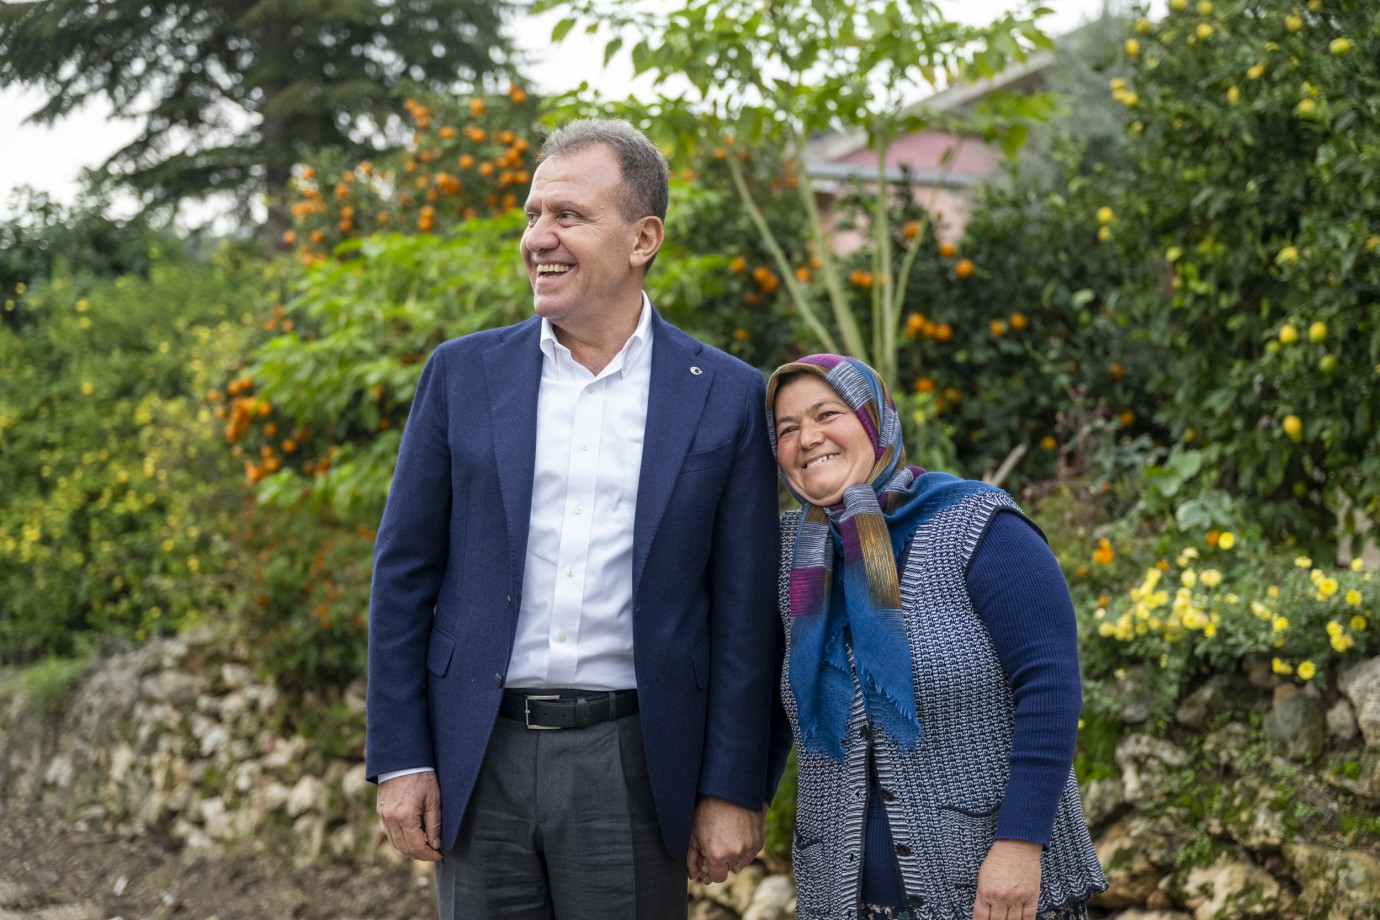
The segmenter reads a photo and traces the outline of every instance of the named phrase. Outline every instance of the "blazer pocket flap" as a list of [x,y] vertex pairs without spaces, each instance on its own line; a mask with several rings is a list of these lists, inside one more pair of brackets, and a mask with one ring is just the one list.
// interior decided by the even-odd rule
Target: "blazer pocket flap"
[[454,637],[442,631],[433,629],[429,646],[426,664],[427,670],[438,677],[444,677],[448,670],[456,641]]
[[731,461],[734,451],[734,440],[731,438],[707,449],[695,451],[686,455],[681,469],[682,473],[725,465]]

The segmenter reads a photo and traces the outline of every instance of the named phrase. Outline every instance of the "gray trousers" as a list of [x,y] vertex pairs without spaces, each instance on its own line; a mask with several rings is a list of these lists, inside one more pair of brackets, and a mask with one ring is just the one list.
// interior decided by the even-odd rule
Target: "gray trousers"
[[669,855],[662,840],[650,788],[638,715],[583,728],[546,731],[527,729],[521,722],[498,718],[456,845],[436,866],[439,920],[684,920],[688,912],[684,854]]

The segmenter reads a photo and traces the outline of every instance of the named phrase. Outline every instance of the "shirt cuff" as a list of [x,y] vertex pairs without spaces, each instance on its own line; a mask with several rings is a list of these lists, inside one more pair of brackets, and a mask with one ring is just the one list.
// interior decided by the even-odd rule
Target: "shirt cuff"
[[434,772],[434,768],[428,767],[420,767],[387,772],[379,775],[377,782],[381,784],[395,778],[407,775],[425,772]]

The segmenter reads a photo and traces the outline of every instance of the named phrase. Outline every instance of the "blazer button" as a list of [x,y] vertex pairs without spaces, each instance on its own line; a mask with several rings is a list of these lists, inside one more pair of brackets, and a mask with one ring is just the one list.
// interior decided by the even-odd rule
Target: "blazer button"
[[504,683],[504,679],[502,674],[497,674],[497,672],[494,676],[494,683],[496,687],[502,688]]

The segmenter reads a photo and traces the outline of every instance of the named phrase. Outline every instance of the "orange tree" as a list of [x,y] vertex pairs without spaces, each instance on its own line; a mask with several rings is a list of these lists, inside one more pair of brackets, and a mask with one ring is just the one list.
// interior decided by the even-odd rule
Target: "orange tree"
[[[826,350],[847,352],[872,363],[886,379],[895,380],[902,327],[904,286],[896,280],[907,275],[917,251],[899,249],[890,219],[891,185],[886,180],[887,156],[893,142],[902,135],[937,126],[975,132],[1015,153],[1031,124],[1049,115],[1047,98],[990,94],[976,113],[960,122],[908,102],[908,96],[950,82],[991,76],[1049,42],[1031,18],[1008,14],[984,28],[948,22],[931,0],[886,4],[857,0],[792,0],[766,5],[746,0],[689,0],[668,12],[599,0],[545,0],[538,8],[567,10],[552,36],[559,40],[579,23],[591,31],[606,26],[614,35],[605,51],[615,54],[629,38],[633,69],[675,92],[625,109],[666,145],[677,163],[703,148],[774,150],[786,164],[804,164],[809,140],[824,131],[860,131],[876,156],[877,177],[867,204],[867,267],[850,267],[834,253],[828,222],[818,209],[815,185],[806,169],[791,170],[793,204],[805,229],[809,258],[803,265],[789,241],[781,240],[739,156],[724,157],[738,208],[746,215],[772,262],[768,265],[805,335]],[[593,101],[577,93],[566,108],[588,112]],[[872,284],[854,284],[852,271],[866,272]]]
[[1294,538],[1323,556],[1335,545],[1338,515],[1351,534],[1374,533],[1380,517],[1380,454],[1375,449],[1380,410],[1380,78],[1380,24],[1370,3],[1359,0],[1174,2],[1162,21],[1140,20],[1126,37],[1112,92],[1124,106],[1133,162],[1128,173],[1108,177],[1103,187],[1110,214],[1105,245],[1138,274],[1109,299],[1110,306],[1143,336],[1143,348],[1155,355],[1148,383],[1157,400],[1155,416],[1177,447],[1173,482],[1187,491],[1215,488],[1243,498],[1235,510],[1259,522],[1269,536]]
[[531,162],[541,138],[535,124],[537,101],[515,84],[503,94],[476,95],[462,101],[417,87],[403,104],[411,125],[403,148],[361,160],[339,149],[323,151],[294,168],[289,207],[293,223],[282,239],[307,264],[326,259],[340,242],[378,232],[439,233],[462,221],[508,212],[519,205],[530,177]]

